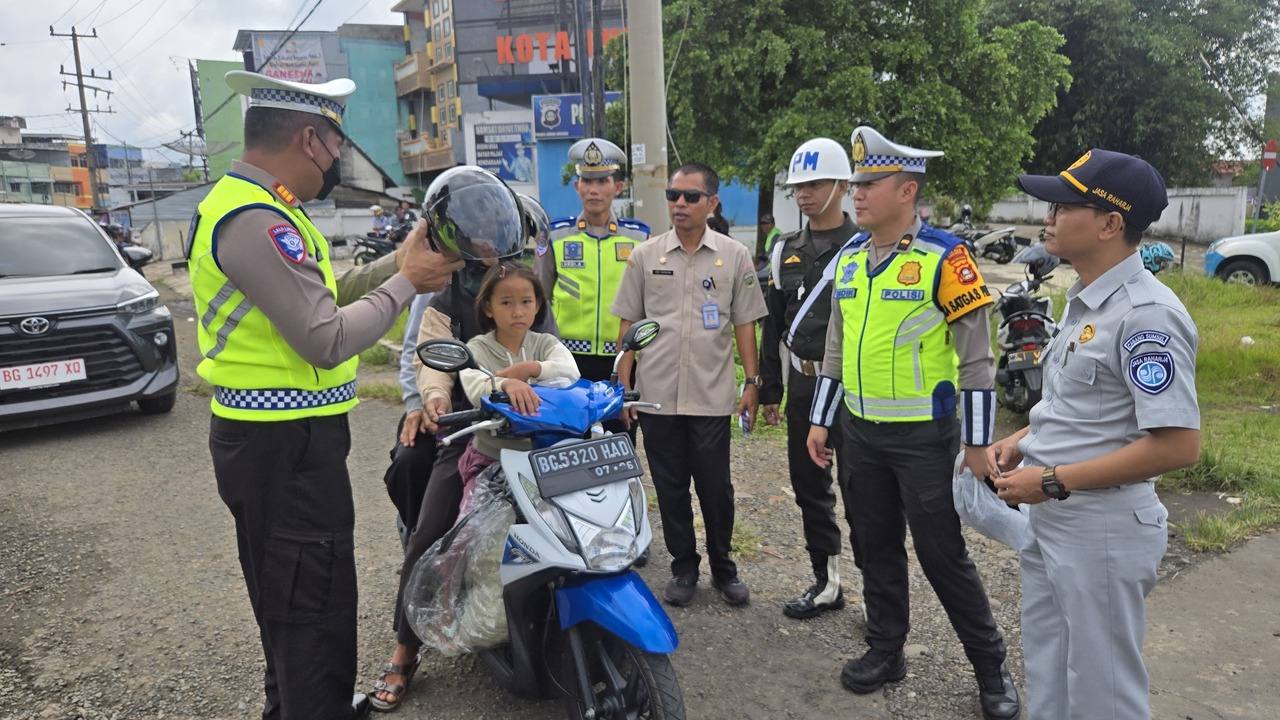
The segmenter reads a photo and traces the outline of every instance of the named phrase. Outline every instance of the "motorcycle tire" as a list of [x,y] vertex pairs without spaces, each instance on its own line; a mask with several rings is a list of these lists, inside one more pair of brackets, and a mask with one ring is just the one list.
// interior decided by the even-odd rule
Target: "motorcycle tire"
[[995,263],[1003,265],[1011,262],[1014,256],[1014,249],[1006,245],[1002,245],[993,251]]
[[353,260],[354,264],[358,266],[370,263],[377,259],[378,255],[371,251],[365,250],[361,250],[354,253]]
[[[621,712],[594,716],[619,718],[636,717],[652,720],[685,720],[686,716],[683,695],[669,657],[646,652],[609,633],[584,624],[584,648],[590,675],[588,679],[596,695],[594,704],[599,708],[606,702],[613,702],[609,695],[615,694],[607,679],[610,675],[603,664],[606,660],[611,663],[616,674],[622,677],[625,684],[615,692],[624,699],[626,706]],[[566,648],[562,654],[561,687],[565,689],[565,708],[569,720],[586,720],[588,706],[579,699],[577,670],[572,655]]]

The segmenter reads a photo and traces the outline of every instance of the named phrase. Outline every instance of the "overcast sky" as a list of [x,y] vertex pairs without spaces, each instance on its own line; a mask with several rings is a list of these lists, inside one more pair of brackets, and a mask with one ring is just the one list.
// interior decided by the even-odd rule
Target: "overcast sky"
[[[119,93],[109,98],[87,96],[88,105],[112,106],[117,115],[93,115],[97,141],[152,147],[178,138],[179,131],[195,127],[187,59],[240,60],[232,48],[238,29],[282,29],[293,26],[315,4],[313,0],[0,0],[0,115],[26,116],[29,131],[83,133],[79,113],[65,114],[67,106],[79,108],[75,86],[63,89],[58,65],[74,72],[70,38],[50,38],[49,25],[66,34],[74,23],[78,32],[98,31],[99,39],[87,38],[80,44],[84,72],[94,67],[102,76],[110,69],[115,81],[91,81]],[[346,22],[401,24],[403,15],[389,11],[395,0],[323,0],[302,30],[331,30]],[[184,157],[167,150],[165,156],[186,162]]]

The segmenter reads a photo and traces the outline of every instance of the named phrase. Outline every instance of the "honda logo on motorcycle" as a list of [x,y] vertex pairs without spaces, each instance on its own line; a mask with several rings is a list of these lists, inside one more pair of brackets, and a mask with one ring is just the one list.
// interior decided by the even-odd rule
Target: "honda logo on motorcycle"
[[29,335],[41,335],[47,332],[51,326],[51,322],[47,319],[43,317],[30,317],[21,321],[19,325],[20,329],[25,333]]

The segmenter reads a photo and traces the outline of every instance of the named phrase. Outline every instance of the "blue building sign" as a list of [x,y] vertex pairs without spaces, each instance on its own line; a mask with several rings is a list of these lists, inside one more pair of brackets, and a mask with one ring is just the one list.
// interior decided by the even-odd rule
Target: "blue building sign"
[[[583,98],[581,94],[532,95],[532,107],[534,123],[534,133],[537,138],[582,138],[585,133],[583,125]],[[611,105],[621,99],[621,92],[606,92],[605,97],[606,106]]]

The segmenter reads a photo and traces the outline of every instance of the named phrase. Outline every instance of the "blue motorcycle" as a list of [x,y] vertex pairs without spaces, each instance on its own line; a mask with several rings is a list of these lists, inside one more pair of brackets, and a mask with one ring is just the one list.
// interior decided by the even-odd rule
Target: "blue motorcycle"
[[[679,644],[676,631],[659,602],[631,566],[652,541],[641,465],[628,436],[606,433],[601,424],[630,407],[651,407],[618,383],[616,368],[611,382],[580,381],[566,388],[533,386],[542,403],[536,416],[517,414],[491,374],[494,390],[477,408],[440,417],[440,426],[467,426],[442,440],[451,444],[479,431],[532,439],[532,451],[502,450],[497,471],[485,479],[515,508],[515,521],[507,531],[499,569],[509,642],[479,652],[501,686],[518,695],[532,697],[564,696],[569,719],[643,719],[682,720],[685,716],[682,693],[669,657]],[[426,341],[416,349],[424,365],[446,373],[477,366],[466,344],[451,339]],[[632,326],[622,343],[623,352],[643,349],[658,335],[658,323],[644,320]]]

